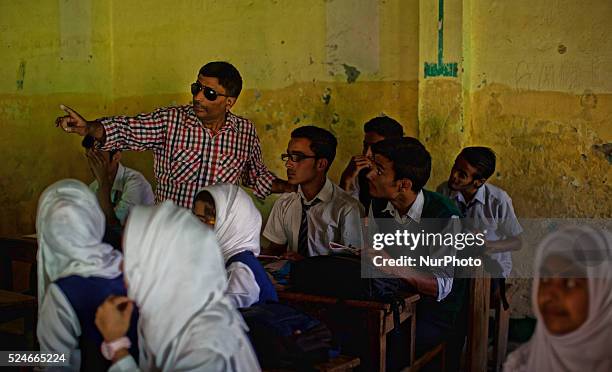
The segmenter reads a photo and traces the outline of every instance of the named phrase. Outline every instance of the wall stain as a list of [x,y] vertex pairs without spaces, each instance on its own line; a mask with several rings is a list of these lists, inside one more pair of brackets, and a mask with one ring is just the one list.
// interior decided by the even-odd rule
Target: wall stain
[[612,165],[612,143],[604,143],[606,144],[597,145],[593,145],[592,148],[594,150],[603,153],[610,165],[611,163]]
[[331,94],[331,89],[327,88],[325,88],[325,90],[322,96],[321,97],[322,102],[324,102],[327,106],[330,102],[332,97]]
[[17,79],[17,90],[23,90],[24,83],[25,77],[25,73],[26,63],[25,61],[21,61],[18,68]]
[[357,79],[361,73],[356,67],[345,64],[341,64],[344,68],[348,83],[354,83]]

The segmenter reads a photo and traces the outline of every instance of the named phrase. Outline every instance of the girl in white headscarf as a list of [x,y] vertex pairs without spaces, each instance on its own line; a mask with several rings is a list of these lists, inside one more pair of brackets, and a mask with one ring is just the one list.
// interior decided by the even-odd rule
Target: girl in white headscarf
[[261,216],[250,197],[239,186],[231,184],[218,184],[206,187],[195,197],[193,212],[202,222],[213,227],[224,259],[228,277],[228,285],[227,294],[237,308],[247,307],[259,303],[264,303],[270,301],[278,301],[277,293],[264,268],[257,259],[260,251],[260,235],[262,220]]
[[532,295],[534,310],[537,320],[536,330],[530,341],[509,355],[504,367],[504,371],[574,371],[607,372],[612,371],[612,275],[612,235],[607,231],[585,226],[566,228],[551,234],[542,241],[537,252]]
[[[120,269],[121,253],[102,241],[105,227],[105,218],[96,197],[85,184],[77,180],[66,179],[49,186],[43,193],[39,200],[36,225],[38,244],[38,290],[39,312],[37,334],[42,351],[65,352],[70,354],[70,369],[77,370],[81,368],[88,370],[93,365],[105,362],[99,353],[102,337],[96,328],[94,322],[96,309],[110,295],[125,295],[126,291]],[[81,351],[79,345],[90,348],[91,353],[87,353],[88,357],[81,360]],[[132,333],[134,345],[136,340],[135,327]],[[131,350],[136,354],[137,348]]]
[[[138,305],[140,312],[138,328],[140,353],[139,368],[144,371],[260,371],[258,362],[245,333],[247,326],[224,294],[227,285],[223,265],[223,260],[213,232],[208,227],[204,226],[188,211],[167,201],[155,207],[136,207],[132,210],[124,234],[124,268],[129,298],[112,298],[99,308],[95,321],[109,345],[124,334],[128,320],[125,312],[129,313],[131,305],[122,310],[120,305],[132,300]],[[125,371],[138,369],[135,362],[123,349],[113,350],[113,365],[109,371]]]

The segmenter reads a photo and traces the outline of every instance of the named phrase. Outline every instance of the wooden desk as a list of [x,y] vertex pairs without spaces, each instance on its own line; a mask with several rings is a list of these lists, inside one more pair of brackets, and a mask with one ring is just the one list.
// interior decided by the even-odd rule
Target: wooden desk
[[[295,292],[288,290],[278,292],[280,301],[300,308],[326,323],[335,335],[342,333],[350,336],[352,340],[364,340],[356,350],[342,350],[343,354],[358,356],[361,361],[361,365],[364,371],[386,371],[386,335],[394,329],[393,315],[390,304],[373,301],[349,300],[342,300],[332,297],[313,295]],[[406,293],[403,297],[406,305],[400,315],[400,323],[404,323],[407,319],[411,319],[410,328],[410,357],[411,363],[415,360],[414,356],[416,320],[415,321],[416,304],[420,297],[418,294]]]
[[468,327],[466,351],[466,370],[471,371],[487,371],[487,365],[488,329],[489,322],[490,290],[491,277],[485,271],[483,266],[473,269],[473,275],[470,281],[470,297],[468,311]]
[[13,275],[12,264],[14,261],[26,263],[31,265],[30,276],[30,290],[36,295],[36,274],[37,252],[37,239],[28,238],[0,237],[0,289],[10,290],[14,290],[13,281]]

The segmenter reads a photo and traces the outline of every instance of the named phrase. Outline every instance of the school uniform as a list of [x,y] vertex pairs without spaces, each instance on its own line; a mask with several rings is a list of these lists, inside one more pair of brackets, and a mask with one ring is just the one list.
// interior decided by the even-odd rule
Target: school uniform
[[125,247],[124,270],[128,285],[128,296],[139,306],[140,316],[138,330],[140,355],[138,365],[132,356],[126,356],[111,366],[109,372],[126,371],[260,371],[259,363],[246,334],[247,328],[242,318],[226,295],[227,283],[224,261],[213,231],[205,226],[187,210],[167,201],[152,207],[138,206],[134,208],[124,234]]
[[[276,244],[287,245],[288,251],[297,252],[307,257],[311,256],[328,255],[331,251],[329,247],[330,242],[357,248],[363,247],[362,224],[361,219],[364,213],[361,204],[338,186],[327,179],[325,184],[316,196],[311,201],[307,201],[299,185],[297,192],[282,194],[273,207],[263,233],[265,238]],[[305,232],[301,239],[300,231]]]
[[[479,188],[473,198],[470,202],[466,202],[461,192],[450,190],[446,182],[438,186],[438,192],[451,199],[464,215],[468,227],[484,233],[486,241],[495,241],[508,239],[520,235],[523,230],[515,214],[511,199],[507,193],[499,187],[486,183]],[[511,252],[500,252],[491,254],[491,258],[497,261],[501,265],[503,272],[502,274],[505,279],[510,275],[512,268],[512,256]]]
[[248,307],[254,304],[279,300],[275,289],[265,270],[257,258],[260,252],[260,235],[262,220],[261,215],[246,192],[236,185],[230,184],[217,184],[203,189],[211,194],[215,203],[216,216],[214,230],[224,259],[228,277],[228,287],[226,293],[236,308]]
[[[100,370],[111,365],[101,356],[100,347],[103,338],[94,324],[95,314],[98,307],[109,295],[125,295],[126,291],[119,266],[122,258],[121,253],[101,241],[104,233],[104,215],[100,208],[95,195],[80,181],[67,179],[58,182],[45,189],[39,201],[36,224],[38,243],[38,289],[39,309],[37,335],[42,351],[55,352],[64,352],[70,354],[69,366],[60,369],[71,370]],[[133,314],[133,323],[128,334],[131,338],[133,346],[130,351],[137,355],[137,340],[136,336],[137,310]]]

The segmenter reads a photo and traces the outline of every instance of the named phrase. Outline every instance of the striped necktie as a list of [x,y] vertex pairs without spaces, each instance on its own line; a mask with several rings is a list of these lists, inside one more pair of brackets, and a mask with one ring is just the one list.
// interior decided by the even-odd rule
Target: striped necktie
[[305,204],[303,199],[301,198],[302,209],[300,226],[298,238],[298,253],[305,257],[310,257],[308,246],[308,220],[307,213],[309,209],[319,203],[320,201],[317,197],[309,204]]

